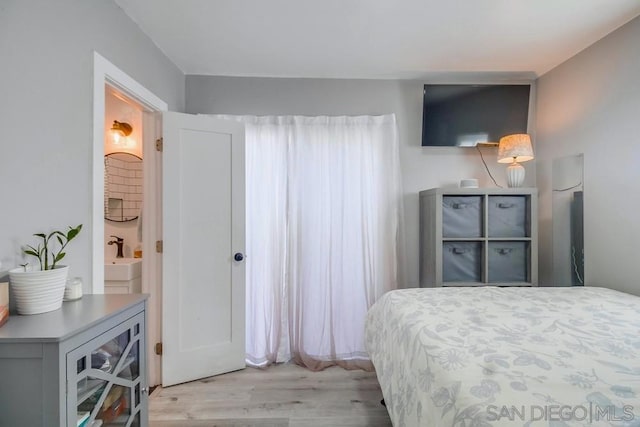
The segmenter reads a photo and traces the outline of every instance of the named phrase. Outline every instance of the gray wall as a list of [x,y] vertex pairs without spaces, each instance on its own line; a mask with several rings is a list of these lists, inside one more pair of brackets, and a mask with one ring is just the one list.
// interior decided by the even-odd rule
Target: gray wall
[[[481,186],[493,186],[475,149],[453,148],[421,147],[422,111],[423,81],[387,80],[306,79],[199,76],[190,75],[186,77],[186,113],[273,115],[375,115],[389,113],[396,113],[399,129],[401,170],[405,195],[405,233],[406,241],[404,263],[404,286],[418,286],[418,191],[430,188],[457,184],[461,178],[478,178]],[[496,149],[484,149],[486,160],[494,176],[501,185],[505,185],[505,165],[496,164]],[[527,182],[531,185],[535,182],[534,162],[524,164],[528,170]],[[476,83],[491,82],[491,78],[485,77],[484,81],[478,78],[473,79]]]
[[19,0],[1,0],[0,10],[0,192],[2,203],[0,218],[0,272],[23,262],[19,247],[26,243],[35,243],[31,234],[83,223],[86,228],[69,248],[66,262],[71,266],[70,274],[83,277],[85,284],[91,279],[91,221],[93,56],[94,49],[169,104],[172,110],[182,111],[184,107],[184,76],[120,9],[114,2],[103,0]]
[[540,249],[540,281],[551,283],[551,165],[554,158],[584,153],[585,278],[587,285],[608,287],[640,295],[640,266],[637,247],[640,240],[640,189],[640,18],[638,17],[538,79],[537,130],[537,182],[540,192],[540,214],[542,234]]

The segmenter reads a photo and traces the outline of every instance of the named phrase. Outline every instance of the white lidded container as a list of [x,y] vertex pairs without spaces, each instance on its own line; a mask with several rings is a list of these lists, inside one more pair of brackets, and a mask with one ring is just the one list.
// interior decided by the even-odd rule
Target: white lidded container
[[71,301],[76,300],[82,297],[83,293],[83,283],[81,277],[76,277],[67,279],[64,294],[63,301]]

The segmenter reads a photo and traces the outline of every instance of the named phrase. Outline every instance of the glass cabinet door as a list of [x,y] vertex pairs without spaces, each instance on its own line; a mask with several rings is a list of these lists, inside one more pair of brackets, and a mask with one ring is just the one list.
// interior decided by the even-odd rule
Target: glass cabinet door
[[67,354],[67,365],[68,387],[67,402],[68,426],[96,427],[101,426],[140,426],[141,412],[143,410],[142,399],[146,399],[146,383],[141,367],[144,348],[142,337],[144,333],[144,316],[140,314],[125,322]]

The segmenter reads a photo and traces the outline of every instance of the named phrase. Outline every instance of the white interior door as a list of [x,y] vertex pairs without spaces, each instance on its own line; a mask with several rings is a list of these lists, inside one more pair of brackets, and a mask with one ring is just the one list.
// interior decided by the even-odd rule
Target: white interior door
[[240,123],[200,116],[169,112],[163,114],[163,284],[162,288],[163,336],[162,385],[166,386],[245,368],[245,264],[242,259],[245,246],[245,183],[244,160],[244,127]]

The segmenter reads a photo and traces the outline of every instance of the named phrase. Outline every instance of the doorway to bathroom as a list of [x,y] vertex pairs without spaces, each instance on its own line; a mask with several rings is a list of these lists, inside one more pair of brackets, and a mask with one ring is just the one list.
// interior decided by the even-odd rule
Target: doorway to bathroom
[[118,293],[142,293],[142,226],[143,212],[142,208],[144,196],[143,189],[143,107],[137,102],[109,84],[105,85],[104,189],[104,251],[105,255],[104,290],[105,294]]
[[[161,285],[162,263],[161,254],[156,252],[156,240],[162,239],[160,186],[161,156],[156,150],[156,143],[162,132],[161,113],[168,110],[167,104],[99,54],[94,52],[93,152],[92,156],[93,174],[92,227],[92,292],[96,294],[109,293],[109,289],[105,286],[105,260],[142,260],[121,270],[128,270],[126,278],[139,274],[139,284],[124,280],[134,291],[138,285],[141,292],[150,295],[147,305],[147,354],[150,386],[160,382],[161,360],[154,350],[155,343],[161,342]],[[108,185],[110,169],[121,178],[111,178],[112,185]],[[115,126],[120,139],[116,145],[112,130]],[[125,183],[123,178],[131,176],[139,179]],[[141,163],[128,162],[139,156]],[[137,250],[141,251],[142,258],[135,258]],[[110,289],[121,293],[125,289]],[[123,258],[116,258],[121,251]]]

